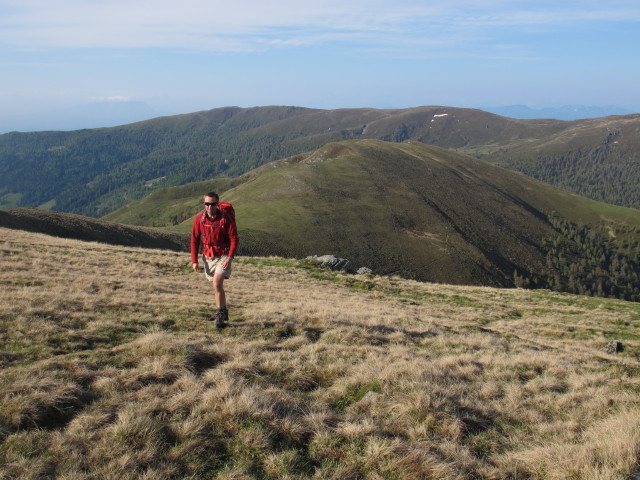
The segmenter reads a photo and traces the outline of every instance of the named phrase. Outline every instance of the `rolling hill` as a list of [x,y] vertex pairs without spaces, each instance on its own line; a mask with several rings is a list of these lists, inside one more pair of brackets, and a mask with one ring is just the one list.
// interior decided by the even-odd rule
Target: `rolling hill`
[[528,174],[599,200],[639,208],[640,177],[638,156],[640,137],[640,115],[634,115],[568,122],[553,120],[514,120],[478,110],[434,106],[394,110],[358,109],[321,110],[296,107],[223,108],[191,114],[160,118],[118,127],[64,132],[8,133],[0,136],[0,208],[30,206],[99,217],[157,189],[220,176],[234,177],[271,161],[318,148],[327,143],[352,139],[377,139],[396,142],[412,140],[457,150]]
[[233,179],[219,179],[160,190],[105,217],[108,221],[169,227],[188,232],[192,218],[201,208],[201,194],[214,189],[235,206],[241,234],[241,255],[275,255],[299,258],[315,254],[335,254],[381,274],[397,273],[408,278],[444,283],[501,286],[533,286],[640,300],[640,284],[637,279],[638,243],[640,239],[640,211],[592,201],[466,155],[416,142],[394,143],[375,140],[353,140],[329,144],[317,150],[273,162]]

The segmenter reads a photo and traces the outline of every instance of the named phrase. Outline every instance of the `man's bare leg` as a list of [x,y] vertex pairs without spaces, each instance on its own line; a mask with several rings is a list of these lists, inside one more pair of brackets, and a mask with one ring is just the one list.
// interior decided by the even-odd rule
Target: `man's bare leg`
[[212,283],[216,305],[219,308],[226,308],[226,297],[223,285],[224,280],[224,276],[215,272]]

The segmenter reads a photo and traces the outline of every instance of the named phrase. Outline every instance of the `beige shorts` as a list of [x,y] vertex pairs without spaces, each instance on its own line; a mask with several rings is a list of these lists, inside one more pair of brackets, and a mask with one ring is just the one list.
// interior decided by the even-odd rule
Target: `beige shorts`
[[223,269],[222,265],[227,258],[226,254],[220,257],[207,258],[203,254],[204,271],[206,277],[208,281],[213,281],[213,277],[215,273],[221,274],[226,279],[230,278],[231,274],[231,268],[227,269]]

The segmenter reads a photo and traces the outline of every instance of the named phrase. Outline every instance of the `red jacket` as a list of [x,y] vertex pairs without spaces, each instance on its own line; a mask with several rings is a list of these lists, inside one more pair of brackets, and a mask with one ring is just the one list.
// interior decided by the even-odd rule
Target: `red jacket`
[[237,229],[234,216],[217,209],[214,217],[211,221],[207,216],[205,211],[194,218],[190,243],[192,263],[197,263],[200,242],[203,246],[203,254],[208,257],[215,257],[223,255],[234,256],[238,245],[238,241]]

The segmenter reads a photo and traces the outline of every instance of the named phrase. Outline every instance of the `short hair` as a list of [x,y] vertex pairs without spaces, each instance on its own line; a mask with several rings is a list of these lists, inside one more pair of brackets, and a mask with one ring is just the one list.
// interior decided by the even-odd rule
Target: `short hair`
[[209,192],[203,195],[203,197],[208,197],[215,198],[216,201],[219,201],[219,195],[215,192],[211,191],[213,192]]

